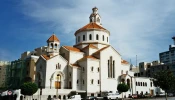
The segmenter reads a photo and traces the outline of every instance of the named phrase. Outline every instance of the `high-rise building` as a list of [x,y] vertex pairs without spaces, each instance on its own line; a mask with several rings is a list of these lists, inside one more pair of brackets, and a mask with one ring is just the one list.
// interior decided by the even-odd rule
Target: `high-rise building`
[[165,64],[170,63],[175,63],[175,37],[172,37],[172,38],[174,42],[174,44],[173,45],[169,45],[169,50],[164,52],[159,53],[159,57],[160,61],[161,62]]

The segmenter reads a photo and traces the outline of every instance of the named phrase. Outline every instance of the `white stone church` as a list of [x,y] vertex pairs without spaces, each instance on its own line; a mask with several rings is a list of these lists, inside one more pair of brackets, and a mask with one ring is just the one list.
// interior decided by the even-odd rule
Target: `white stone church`
[[[119,52],[118,52],[110,45],[109,41],[111,32],[106,29],[102,26],[102,21],[101,17],[98,12],[98,10],[96,7],[91,10],[93,11],[89,18],[89,23],[76,31],[75,33],[76,41],[75,45],[71,46],[60,46],[61,41],[57,38],[54,33],[47,41],[48,46],[47,47],[47,55],[41,55],[36,64],[36,77],[35,81],[38,85],[42,87],[42,95],[57,95],[57,91],[60,98],[63,98],[69,94],[73,91],[75,91],[78,93],[87,93],[87,95],[91,95],[98,96],[106,92],[112,92],[117,93],[117,85],[122,82],[126,82],[130,87],[129,91],[125,93],[126,97],[130,94],[134,94],[147,93],[145,92],[155,95],[156,91],[157,91],[153,84],[152,80],[149,78],[142,78],[134,77],[134,72],[130,71],[130,64],[125,60],[123,60]],[[38,95],[39,92],[35,94]]]

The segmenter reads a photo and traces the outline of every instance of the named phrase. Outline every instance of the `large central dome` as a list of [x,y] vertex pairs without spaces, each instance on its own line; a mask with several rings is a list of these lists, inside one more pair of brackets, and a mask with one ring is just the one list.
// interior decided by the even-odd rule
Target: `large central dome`
[[95,7],[91,10],[93,11],[90,16],[89,19],[89,24],[86,25],[76,31],[74,35],[76,36],[76,46],[75,44],[76,48],[78,45],[78,48],[82,48],[88,45],[89,44],[94,44],[99,48],[103,47],[105,45],[109,45],[109,40],[110,32],[106,29],[102,27],[101,21],[101,17],[98,13],[98,8]]

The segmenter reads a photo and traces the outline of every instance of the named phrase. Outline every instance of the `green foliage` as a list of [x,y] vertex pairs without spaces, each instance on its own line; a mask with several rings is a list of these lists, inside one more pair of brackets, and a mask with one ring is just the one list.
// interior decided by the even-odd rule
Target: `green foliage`
[[120,84],[118,84],[117,89],[118,91],[122,93],[123,92],[127,92],[129,90],[129,86],[124,83]]
[[25,95],[29,95],[30,96],[37,92],[38,88],[38,86],[34,83],[31,82],[27,82],[22,84],[20,90],[21,88],[21,94]]
[[174,84],[175,80],[174,74],[170,71],[166,70],[162,70],[164,71],[160,71],[155,74],[153,78],[156,80],[153,80],[154,85],[159,87],[165,91],[166,92],[173,90],[173,89],[175,86]]

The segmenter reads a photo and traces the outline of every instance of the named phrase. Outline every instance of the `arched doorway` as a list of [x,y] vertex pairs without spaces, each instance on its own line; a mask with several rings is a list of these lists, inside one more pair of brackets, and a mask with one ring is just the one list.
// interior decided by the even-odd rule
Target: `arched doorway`
[[58,74],[57,75],[55,78],[55,88],[57,89],[61,89],[61,76],[62,75]]

